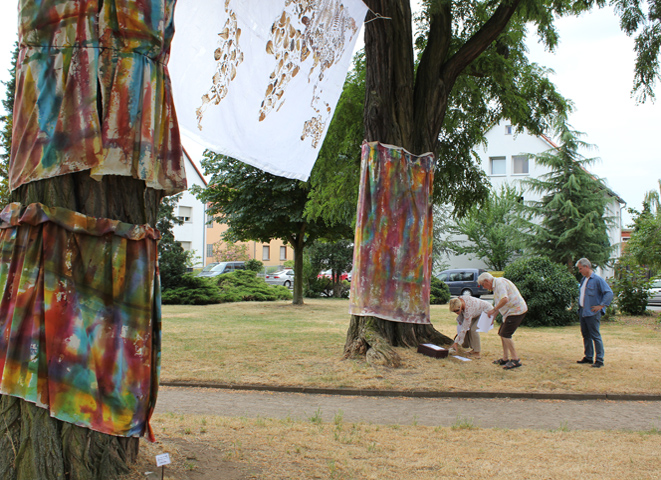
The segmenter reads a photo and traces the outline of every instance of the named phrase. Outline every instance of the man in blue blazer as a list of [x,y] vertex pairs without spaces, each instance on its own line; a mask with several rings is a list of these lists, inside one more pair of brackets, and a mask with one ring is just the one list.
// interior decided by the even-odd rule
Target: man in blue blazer
[[606,281],[593,272],[591,262],[586,258],[582,258],[575,264],[583,277],[579,289],[579,314],[580,324],[584,345],[584,358],[576,363],[583,364],[590,364],[596,368],[604,366],[604,348],[600,332],[600,319],[606,308],[612,301],[613,293]]

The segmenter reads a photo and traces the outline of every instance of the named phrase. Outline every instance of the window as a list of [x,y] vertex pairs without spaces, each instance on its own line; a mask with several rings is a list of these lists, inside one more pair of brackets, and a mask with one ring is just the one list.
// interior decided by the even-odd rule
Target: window
[[505,134],[508,135],[512,135],[512,125],[506,125],[505,128]]
[[516,155],[512,156],[513,164],[513,174],[529,174],[529,160],[527,155]]
[[178,218],[180,221],[187,222],[191,222],[192,220],[192,207],[180,206],[179,207],[179,213]]
[[208,257],[213,257],[213,244],[207,244],[206,255]]
[[263,245],[262,250],[262,260],[266,260],[266,261],[270,260],[270,246],[268,245]]
[[280,260],[286,260],[287,258],[287,250],[286,246],[281,246],[280,249]]
[[472,272],[462,272],[462,281],[474,281],[474,273]]
[[491,175],[506,175],[506,157],[490,157]]
[[177,242],[180,244],[184,251],[190,251],[191,249],[191,242],[189,241],[184,241],[180,242]]

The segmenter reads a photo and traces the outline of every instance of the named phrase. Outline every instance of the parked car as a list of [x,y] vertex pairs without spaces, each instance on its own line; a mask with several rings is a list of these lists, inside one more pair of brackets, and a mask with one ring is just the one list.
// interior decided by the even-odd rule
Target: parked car
[[661,279],[657,279],[652,281],[649,291],[650,294],[648,300],[648,304],[655,305],[661,305]]
[[[328,269],[321,272],[318,276],[318,278],[326,277],[328,278],[332,278],[332,269]],[[347,280],[347,281],[351,281],[351,272],[343,272],[340,276],[340,280],[342,281]]]
[[447,284],[450,290],[451,295],[471,295],[478,298],[482,295],[490,294],[489,290],[485,289],[477,285],[477,279],[481,273],[487,270],[472,268],[465,268],[463,269],[452,269],[443,271],[436,275],[437,278]]
[[220,275],[224,273],[228,273],[232,272],[236,270],[245,270],[245,262],[241,261],[234,261],[232,262],[218,262],[214,264],[207,265],[197,276],[204,277],[215,277]]
[[277,285],[282,285],[289,288],[293,285],[294,279],[294,273],[293,269],[286,269],[277,272],[265,275],[265,281],[270,284]]

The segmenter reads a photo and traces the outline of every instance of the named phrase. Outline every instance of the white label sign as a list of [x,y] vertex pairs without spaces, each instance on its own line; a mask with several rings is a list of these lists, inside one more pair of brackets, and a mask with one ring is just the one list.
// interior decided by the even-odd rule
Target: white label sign
[[171,463],[170,456],[169,458],[169,453],[163,453],[165,454],[156,455],[156,463],[158,467],[166,465]]

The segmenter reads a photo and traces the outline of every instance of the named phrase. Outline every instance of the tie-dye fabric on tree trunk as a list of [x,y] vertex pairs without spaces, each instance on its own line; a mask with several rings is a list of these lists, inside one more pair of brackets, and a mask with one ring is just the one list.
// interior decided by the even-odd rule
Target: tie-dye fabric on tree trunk
[[32,204],[25,208],[14,202],[0,213],[0,286],[2,293],[0,304],[0,393],[19,397],[48,409],[52,417],[104,433],[121,436],[153,436],[149,422],[156,400],[160,363],[160,289],[156,264],[158,232],[152,228],[90,217],[65,209]]
[[422,324],[430,324],[429,306],[432,239],[431,195],[432,191],[434,158],[432,154],[416,156],[401,148],[374,142],[363,144],[360,191],[358,204],[354,251],[353,275],[350,296],[350,314],[375,317],[398,322]]
[[167,66],[171,40],[174,33],[173,20],[174,0],[19,0],[19,45],[10,176],[10,186],[12,190],[27,182],[88,170],[94,178],[110,175],[131,176],[145,181],[148,187],[165,191],[169,195],[184,190],[186,186],[180,138]]

